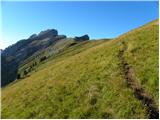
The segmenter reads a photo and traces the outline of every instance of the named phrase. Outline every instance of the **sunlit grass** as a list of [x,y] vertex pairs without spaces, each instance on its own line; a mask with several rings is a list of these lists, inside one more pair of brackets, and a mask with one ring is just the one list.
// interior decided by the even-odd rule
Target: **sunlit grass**
[[128,62],[135,70],[135,74],[136,78],[147,91],[158,101],[158,31],[158,27],[154,25],[149,24],[147,29],[142,27],[140,32],[132,31],[131,33],[116,39],[108,41],[91,41],[84,44],[69,48],[62,52],[50,58],[42,64],[26,78],[21,80],[2,89],[2,118],[147,118],[146,109],[139,100],[135,98],[131,89],[127,87],[123,72],[120,66],[120,62],[118,57],[118,53],[122,46],[122,41],[126,41],[128,48],[125,54],[125,58]]

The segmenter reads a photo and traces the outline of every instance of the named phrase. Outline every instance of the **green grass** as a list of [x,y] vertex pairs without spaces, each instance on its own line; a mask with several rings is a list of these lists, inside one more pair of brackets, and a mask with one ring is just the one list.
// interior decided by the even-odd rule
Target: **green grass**
[[[158,67],[159,66],[158,61],[158,54],[159,49],[158,44],[159,36],[158,34],[159,30],[157,21],[150,23],[150,26],[144,26],[139,29],[132,32],[132,34],[126,34],[125,38],[121,38],[124,39],[126,38],[126,40],[125,40],[128,45],[128,48],[125,55],[126,59],[130,64],[129,65],[133,67],[135,71],[134,70],[136,78],[139,81],[146,91],[148,91],[150,95],[152,95],[156,101],[158,105],[159,102],[158,99],[159,89],[159,85],[158,87],[159,82]],[[144,30],[141,30],[142,29]]]
[[2,118],[148,118],[146,108],[140,101],[135,98],[131,89],[127,87],[124,74],[119,64],[120,64],[119,58],[117,57],[122,45],[122,41],[126,41],[128,48],[125,53],[125,59],[128,61],[129,65],[134,67],[136,77],[144,88],[146,90],[152,95],[155,101],[158,101],[158,37],[158,26],[150,24],[135,30],[110,41],[92,41],[75,45],[50,58],[45,62],[37,67],[35,71],[31,72],[30,76],[18,81],[3,88],[2,89]]

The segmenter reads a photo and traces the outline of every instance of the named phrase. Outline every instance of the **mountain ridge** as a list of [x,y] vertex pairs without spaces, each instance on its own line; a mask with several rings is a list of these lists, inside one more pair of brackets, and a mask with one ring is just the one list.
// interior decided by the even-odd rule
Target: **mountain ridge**
[[[43,50],[50,46],[54,45],[58,42],[64,39],[66,40],[68,39],[67,36],[63,35],[58,35],[58,31],[55,29],[48,29],[44,31],[41,31],[38,35],[36,34],[31,35],[28,39],[23,39],[10,46],[3,50],[1,55],[2,57],[2,84],[0,85],[4,86],[9,83],[15,80],[16,79],[18,67],[20,63],[37,52],[41,50]],[[76,37],[72,39],[74,39],[79,42],[82,41],[89,40],[89,36],[87,35],[85,35],[81,37]],[[13,66],[13,69],[9,69],[12,68]]]
[[[34,56],[24,64],[18,68],[18,72],[23,74],[26,69],[27,74],[18,80],[2,88],[2,118],[65,118],[78,118],[82,119],[93,118],[113,119],[120,118],[144,118],[142,119],[152,118],[157,119],[159,116],[159,102],[158,69],[158,39],[159,29],[157,24],[158,20],[157,20],[128,32],[117,38],[109,40],[86,41],[77,43],[76,41],[71,40],[69,44],[60,43],[55,46],[52,46],[39,54]],[[39,61],[42,56],[47,56],[50,49],[54,49],[59,46],[66,46],[60,52],[53,54],[48,58],[33,67],[34,62]],[[41,57],[36,57],[40,55]]]

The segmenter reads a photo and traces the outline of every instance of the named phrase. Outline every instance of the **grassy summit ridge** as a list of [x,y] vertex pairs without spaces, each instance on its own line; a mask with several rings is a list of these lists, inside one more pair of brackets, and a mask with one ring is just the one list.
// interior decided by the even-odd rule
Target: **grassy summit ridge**
[[2,89],[2,118],[149,118],[148,107],[140,100],[136,98],[132,89],[127,84],[127,82],[120,58],[118,56],[123,47],[124,42],[126,46],[123,56],[129,67],[132,67],[135,80],[154,101],[153,106],[158,109],[158,19],[146,25],[125,34],[115,39],[108,41],[100,40],[102,41],[90,41],[81,45],[72,46],[56,56],[52,57],[42,64],[38,66],[35,71],[31,72],[30,76],[7,86]]

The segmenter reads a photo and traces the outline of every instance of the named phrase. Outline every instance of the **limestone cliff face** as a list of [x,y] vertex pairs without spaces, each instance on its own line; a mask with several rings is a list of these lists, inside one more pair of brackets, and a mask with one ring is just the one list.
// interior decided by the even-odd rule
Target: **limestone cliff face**
[[44,49],[53,44],[57,42],[62,39],[64,39],[67,37],[64,35],[58,35],[58,31],[54,29],[48,29],[48,30],[40,32],[38,35],[34,34],[32,35],[27,39],[25,39],[21,40],[5,49],[2,53],[1,55],[2,57],[2,81],[1,85],[3,86],[9,83],[10,82],[15,80],[18,66],[20,62],[21,62],[36,52],[40,50]]
[[[25,39],[21,40],[14,44],[8,47],[4,50],[1,52],[2,60],[2,79],[1,86],[4,86],[13,81],[16,79],[17,72],[19,64],[23,62],[24,60],[28,58],[34,54],[39,51],[41,51],[47,48],[52,45],[54,45],[58,42],[62,40],[67,40],[67,37],[64,35],[58,35],[58,31],[55,29],[48,29],[44,31],[42,31],[38,34],[34,34],[32,35],[27,39]],[[75,37],[74,39],[79,42],[89,40],[89,39],[88,35],[86,35],[79,37]]]

